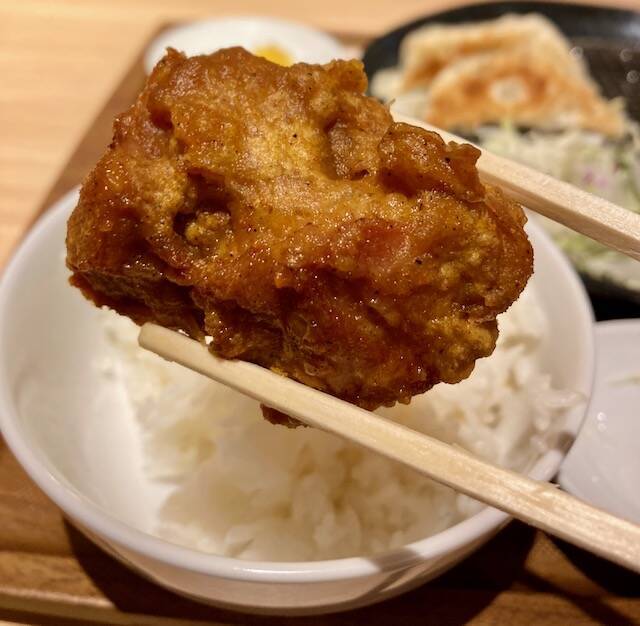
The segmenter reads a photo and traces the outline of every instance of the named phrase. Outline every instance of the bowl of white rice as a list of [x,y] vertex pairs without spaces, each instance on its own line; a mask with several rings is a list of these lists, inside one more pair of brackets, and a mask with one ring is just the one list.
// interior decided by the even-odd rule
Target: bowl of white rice
[[[406,468],[327,433],[309,428],[289,429],[264,422],[256,402],[137,347],[137,327],[112,312],[94,309],[68,283],[63,254],[66,220],[78,197],[75,190],[54,205],[31,231],[9,265],[0,287],[0,427],[8,445],[33,479],[83,532],[121,561],[170,589],[221,606],[244,611],[293,615],[336,611],[378,602],[419,585],[456,564],[489,539],[509,520],[508,516],[435,483]],[[594,368],[593,321],[589,301],[572,267],[535,223],[527,226],[535,251],[535,273],[522,296],[499,320],[500,338],[493,356],[480,360],[470,378],[457,385],[440,385],[406,405],[380,411],[381,415],[537,479],[552,480],[580,427],[591,391]]]

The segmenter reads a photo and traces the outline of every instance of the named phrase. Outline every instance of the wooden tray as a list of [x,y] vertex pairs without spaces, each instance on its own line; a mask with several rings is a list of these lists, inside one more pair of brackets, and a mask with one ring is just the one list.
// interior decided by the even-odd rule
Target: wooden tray
[[[76,625],[119,624],[159,625],[170,624],[228,624],[321,626],[403,624],[547,624],[640,624],[640,577],[514,522],[476,554],[445,575],[408,594],[376,606],[331,616],[292,619],[257,617],[220,610],[186,600],[137,576],[98,548],[65,521],[61,513],[31,481],[0,438],[0,624]],[[82,179],[110,141],[112,119],[132,102],[144,81],[143,65],[138,57],[98,116],[48,195],[43,210]]]

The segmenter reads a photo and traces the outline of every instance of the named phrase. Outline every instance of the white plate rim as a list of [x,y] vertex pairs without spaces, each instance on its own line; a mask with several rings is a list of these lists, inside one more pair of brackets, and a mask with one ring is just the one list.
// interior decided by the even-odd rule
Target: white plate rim
[[[581,429],[572,447],[572,457],[564,460],[559,470],[557,480],[562,489],[583,500],[598,506],[597,499],[593,497],[593,492],[583,489],[582,474],[577,467],[583,464],[585,458],[591,458],[593,454],[593,447],[586,447],[581,451],[582,446],[579,445],[581,433],[585,432]],[[607,338],[613,335],[626,335],[633,331],[637,334],[640,330],[640,318],[625,318],[600,321],[595,324],[596,349],[601,348],[603,341],[606,345]],[[608,373],[596,370],[596,382]],[[599,401],[607,403],[606,396],[601,396]],[[587,423],[590,414],[587,410],[584,424]],[[594,476],[598,475],[603,476],[599,472],[592,470]]]

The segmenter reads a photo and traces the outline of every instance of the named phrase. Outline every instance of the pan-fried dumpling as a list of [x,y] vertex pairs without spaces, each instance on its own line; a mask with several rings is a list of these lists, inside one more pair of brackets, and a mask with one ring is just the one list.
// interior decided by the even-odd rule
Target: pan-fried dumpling
[[619,135],[623,132],[624,122],[618,102],[608,102],[601,97],[596,87],[588,77],[580,72],[571,71],[571,67],[534,45],[522,46],[512,50],[471,56],[454,64],[440,72],[431,83],[423,116],[425,120],[439,127],[467,130],[486,124],[509,120],[521,126],[554,129],[576,127],[593,130],[608,135]]

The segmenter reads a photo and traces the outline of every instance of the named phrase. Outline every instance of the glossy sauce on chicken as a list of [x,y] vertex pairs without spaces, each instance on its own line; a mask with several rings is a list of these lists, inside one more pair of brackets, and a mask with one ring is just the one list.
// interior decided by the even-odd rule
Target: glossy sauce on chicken
[[496,317],[516,299],[532,273],[532,250],[523,228],[525,218],[521,208],[479,181],[475,163],[480,153],[470,145],[445,144],[438,135],[393,120],[385,106],[364,95],[367,82],[359,61],[336,61],[324,66],[300,64],[285,68],[236,48],[190,59],[171,49],[155,69],[135,104],[115,121],[113,142],[82,186],[79,204],[69,220],[67,243],[72,282],[98,305],[107,305],[139,322],[153,321],[201,339],[211,336],[210,350],[223,357],[251,361],[369,409],[408,400],[439,382],[455,383],[469,376],[476,359],[492,354],[497,336]]

